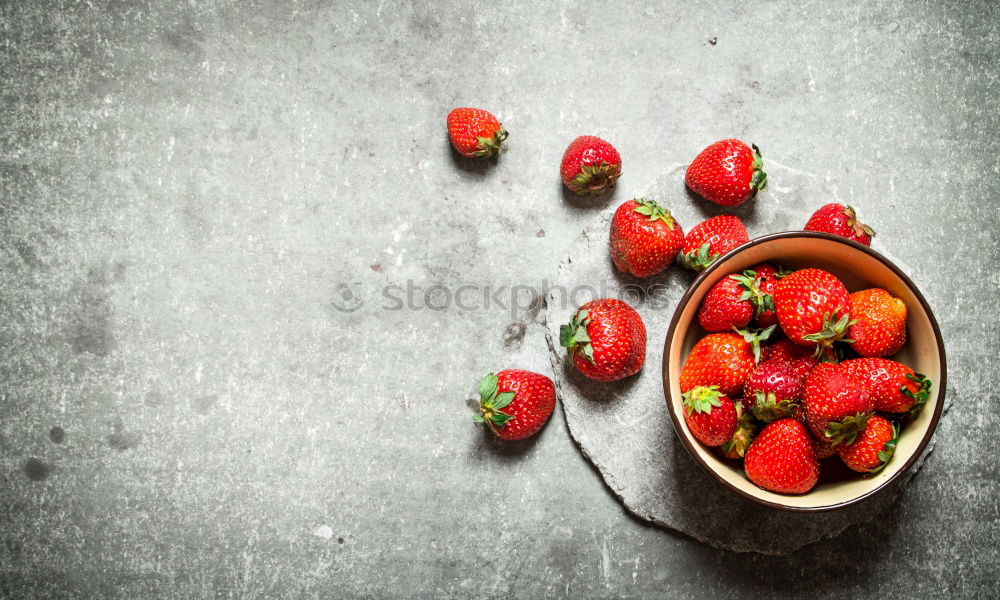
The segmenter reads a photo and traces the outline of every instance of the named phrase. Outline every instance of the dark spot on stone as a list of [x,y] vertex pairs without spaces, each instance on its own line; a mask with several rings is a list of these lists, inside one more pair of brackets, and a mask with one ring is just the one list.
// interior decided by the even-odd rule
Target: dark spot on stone
[[65,432],[63,428],[59,426],[53,426],[49,432],[49,438],[53,443],[60,444],[64,442],[65,438]]
[[107,277],[103,269],[91,269],[85,281],[77,285],[72,293],[76,306],[76,312],[70,324],[69,339],[73,349],[77,354],[90,353],[104,358],[112,352],[116,345],[113,333],[113,317]]
[[750,88],[756,91],[759,91],[761,86],[760,85],[759,81],[753,80],[748,84]]
[[338,544],[343,544],[345,541],[343,537],[338,537],[337,540]]
[[518,321],[509,324],[503,334],[503,340],[506,348],[519,347],[526,333],[526,323]]
[[709,39],[708,40],[708,44],[713,47],[717,45],[718,39],[717,37],[713,37]]
[[150,406],[162,406],[166,404],[167,399],[164,393],[158,389],[153,389],[148,392],[145,397],[145,403]]
[[51,470],[50,466],[36,458],[32,457],[27,460],[24,466],[24,471],[27,477],[33,481],[44,481],[49,475]]
[[112,422],[112,433],[108,435],[107,440],[110,448],[120,451],[124,451],[138,446],[141,440],[141,436],[137,433],[125,430],[122,419],[119,417]]
[[409,399],[403,398],[405,399],[400,400],[399,404],[402,409],[406,410],[410,408],[410,404],[408,400]]
[[21,258],[27,266],[34,268],[40,268],[44,266],[38,257],[33,247],[23,242],[15,242],[15,248]]
[[369,152],[368,155],[371,158],[375,157],[375,153],[373,152]]
[[383,272],[383,268],[381,264],[376,263],[371,265],[370,266],[371,270],[379,273]]
[[536,237],[542,238],[540,237],[545,237],[546,234],[544,229],[539,229],[537,233],[536,232]]
[[192,401],[192,406],[194,410],[200,414],[208,414],[216,404],[218,400],[218,395],[204,395],[196,398]]

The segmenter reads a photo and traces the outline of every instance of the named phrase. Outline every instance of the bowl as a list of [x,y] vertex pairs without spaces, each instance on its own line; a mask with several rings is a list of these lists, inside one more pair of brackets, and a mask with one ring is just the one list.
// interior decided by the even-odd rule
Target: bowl
[[[698,464],[727,489],[752,502],[771,508],[799,512],[828,511],[856,504],[883,491],[912,467],[930,441],[942,412],[946,382],[946,356],[939,328],[927,301],[906,274],[889,259],[868,247],[838,236],[816,232],[796,231],[767,235],[750,241],[724,255],[698,276],[681,299],[675,311],[665,340],[663,362],[663,386],[670,417],[677,435]],[[801,495],[783,495],[759,488],[745,476],[741,463],[723,458],[693,437],[684,418],[679,379],[681,369],[693,345],[707,333],[698,325],[697,312],[705,294],[721,278],[767,260],[791,269],[815,267],[834,273],[851,292],[874,287],[883,288],[906,303],[908,310],[908,341],[902,350],[892,358],[927,376],[933,384],[927,403],[916,419],[903,428],[894,456],[883,470],[873,475],[845,476],[846,467],[830,477],[828,461],[824,461],[819,483],[808,493]]]

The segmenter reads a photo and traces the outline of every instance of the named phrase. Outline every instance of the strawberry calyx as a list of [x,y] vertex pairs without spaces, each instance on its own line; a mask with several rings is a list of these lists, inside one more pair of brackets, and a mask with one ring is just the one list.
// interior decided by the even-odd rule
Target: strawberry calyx
[[847,224],[854,232],[855,236],[860,237],[866,236],[870,238],[875,236],[876,234],[875,230],[869,226],[861,222],[857,219],[856,212],[854,208],[848,205],[844,209],[844,213],[847,218]]
[[824,315],[822,329],[818,332],[803,336],[803,339],[812,342],[816,342],[815,356],[821,357],[826,349],[832,347],[835,342],[853,343],[856,340],[844,338],[848,328],[857,321],[851,319],[848,313],[837,319],[837,311]]
[[744,411],[742,402],[738,402],[734,404],[738,415],[737,428],[730,440],[722,444],[720,448],[723,453],[728,457],[737,457],[741,458],[745,456],[746,451],[752,442],[757,429],[751,413]]
[[560,326],[560,344],[568,349],[570,354],[577,353],[582,355],[593,364],[595,363],[593,352],[593,348],[587,330],[587,326],[590,322],[587,310],[580,310],[572,317],[570,323]]
[[768,340],[778,325],[773,325],[761,330],[749,329],[739,329],[734,326],[733,329],[737,334],[741,335],[746,342],[750,344],[754,357],[755,364],[760,363],[761,351],[761,342]]
[[922,410],[928,400],[932,382],[924,375],[920,373],[915,373],[911,374],[907,374],[906,378],[917,383],[919,387],[916,392],[911,391],[906,385],[900,387],[900,391],[903,395],[915,400],[907,414],[908,419],[912,420],[916,418]]
[[754,270],[746,270],[741,274],[732,274],[729,277],[737,282],[744,290],[738,298],[739,301],[749,300],[755,311],[755,317],[759,317],[763,313],[776,310],[772,295],[764,292],[760,289],[759,283],[760,279]]
[[633,210],[637,213],[648,217],[648,221],[655,221],[658,219],[662,220],[668,227],[672,229],[674,225],[674,220],[669,210],[663,208],[654,201],[643,198],[634,199],[638,204]]
[[758,192],[766,188],[767,182],[767,175],[763,170],[763,160],[758,146],[752,143],[751,147],[753,152],[753,164],[752,162],[753,173],[749,184],[750,190],[750,194],[749,199],[753,199]]
[[476,157],[490,157],[496,154],[500,150],[502,142],[507,139],[508,133],[502,125],[489,137],[477,137],[477,149],[472,155]]
[[515,392],[508,391],[498,394],[498,377],[494,373],[490,373],[479,382],[478,391],[480,398],[480,413],[472,417],[475,423],[486,423],[495,433],[515,416],[500,410],[510,404],[515,396]]
[[782,418],[794,416],[794,415],[800,404],[793,399],[786,398],[778,401],[774,392],[766,392],[758,390],[755,394],[752,410],[754,416],[765,422],[770,422]]
[[569,184],[570,189],[579,194],[599,194],[607,188],[614,186],[621,173],[620,165],[614,165],[606,161],[600,163],[593,165],[581,165],[580,171]]
[[714,262],[720,255],[711,252],[711,244],[706,242],[696,250],[686,253],[682,253],[680,256],[682,264],[686,267],[694,270],[698,272],[702,271]]
[[714,407],[720,407],[722,404],[721,399],[723,395],[719,390],[719,386],[697,386],[682,395],[684,407],[689,415],[693,412],[696,413],[710,413]]
[[846,417],[839,421],[830,421],[824,433],[825,437],[835,446],[842,443],[846,445],[852,444],[855,440],[859,432],[864,431],[871,413],[859,412],[854,415]]
[[883,449],[877,452],[877,458],[881,461],[879,465],[870,470],[872,474],[877,473],[884,469],[893,456],[899,439],[899,430],[897,424],[892,424],[892,438],[884,444]]

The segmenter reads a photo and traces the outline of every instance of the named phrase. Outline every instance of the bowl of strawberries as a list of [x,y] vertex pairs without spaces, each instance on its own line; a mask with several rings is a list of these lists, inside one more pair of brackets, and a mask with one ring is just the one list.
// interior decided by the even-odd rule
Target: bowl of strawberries
[[711,263],[690,286],[673,315],[664,346],[663,385],[670,416],[678,437],[696,461],[723,486],[749,500],[768,507],[793,511],[825,511],[852,505],[883,491],[912,467],[932,437],[944,404],[946,358],[940,330],[929,306],[912,281],[891,260],[866,246],[837,235],[812,231],[770,234],[747,242]]

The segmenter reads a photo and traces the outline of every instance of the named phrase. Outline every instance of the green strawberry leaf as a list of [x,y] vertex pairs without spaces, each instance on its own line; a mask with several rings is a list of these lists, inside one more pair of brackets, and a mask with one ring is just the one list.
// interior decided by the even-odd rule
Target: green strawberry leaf
[[487,404],[492,401],[497,392],[498,386],[498,378],[494,373],[490,373],[479,382],[478,390],[481,400],[481,404]]
[[877,457],[881,461],[879,465],[872,469],[870,472],[874,474],[879,472],[884,469],[893,456],[899,439],[899,430],[896,424],[892,424],[892,438],[884,444],[883,449],[877,453]]
[[824,435],[835,446],[842,443],[846,445],[852,444],[860,432],[864,430],[871,413],[863,413],[859,412],[852,416],[846,417],[839,421],[833,421],[829,422]]
[[592,363],[594,363],[593,350],[587,328],[589,321],[587,310],[579,310],[571,319],[570,323],[560,326],[560,344],[569,350],[569,354],[580,353]]
[[492,407],[495,409],[500,409],[505,407],[511,403],[515,396],[515,392],[508,391],[498,394],[496,398],[492,403]]
[[697,386],[682,395],[685,408],[688,414],[694,413],[710,413],[714,407],[718,407],[722,405],[721,398],[724,395],[718,391],[719,386]]

